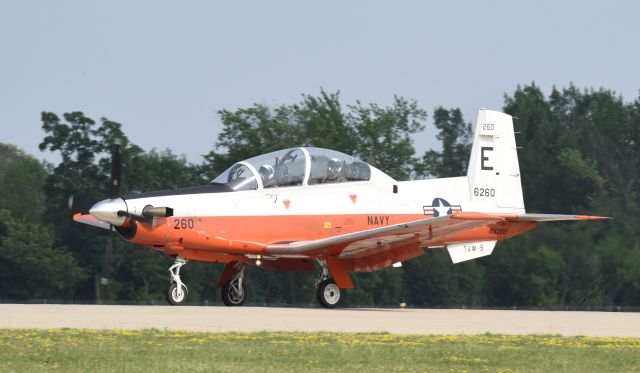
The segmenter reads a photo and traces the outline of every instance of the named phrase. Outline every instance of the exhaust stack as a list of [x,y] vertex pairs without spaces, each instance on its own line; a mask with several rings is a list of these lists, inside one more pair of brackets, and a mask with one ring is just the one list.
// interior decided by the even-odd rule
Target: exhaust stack
[[142,215],[149,218],[154,217],[168,217],[173,216],[173,209],[169,207],[154,207],[150,205],[147,205],[147,206],[143,208]]

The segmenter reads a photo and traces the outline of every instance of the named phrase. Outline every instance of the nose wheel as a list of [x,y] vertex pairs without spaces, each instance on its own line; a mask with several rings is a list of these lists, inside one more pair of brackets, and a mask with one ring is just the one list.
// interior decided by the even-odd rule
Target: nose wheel
[[167,292],[167,300],[170,305],[179,305],[183,304],[186,299],[187,295],[187,288],[183,283],[180,288],[174,281],[170,286]]
[[186,285],[181,281],[180,274],[180,268],[187,263],[186,259],[180,257],[176,257],[174,264],[169,268],[171,283],[167,291],[166,297],[169,304],[172,305],[179,305],[183,304],[186,300],[188,292]]

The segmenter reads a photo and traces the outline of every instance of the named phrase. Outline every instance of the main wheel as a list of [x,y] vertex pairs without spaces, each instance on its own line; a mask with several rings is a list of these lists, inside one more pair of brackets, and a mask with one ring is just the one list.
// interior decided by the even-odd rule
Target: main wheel
[[319,302],[323,307],[328,308],[334,308],[339,302],[341,298],[341,292],[333,279],[326,279],[319,284],[317,290],[317,297]]
[[182,283],[182,288],[180,292],[176,283],[177,282],[172,282],[168,290],[166,295],[167,300],[170,305],[179,305],[183,304],[186,300],[188,292],[186,286]]
[[240,306],[244,304],[246,300],[246,295],[247,291],[245,286],[239,287],[239,282],[236,278],[235,280],[231,280],[226,283],[221,290],[221,294],[223,302],[226,306]]

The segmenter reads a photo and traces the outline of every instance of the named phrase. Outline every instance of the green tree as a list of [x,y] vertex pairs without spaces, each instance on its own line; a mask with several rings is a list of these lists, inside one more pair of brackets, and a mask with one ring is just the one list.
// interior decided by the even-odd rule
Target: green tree
[[442,151],[429,150],[423,155],[421,167],[418,172],[423,175],[435,177],[453,177],[465,175],[467,170],[471,148],[472,133],[471,124],[464,121],[461,111],[457,108],[448,110],[442,107],[439,107],[434,110],[434,125],[439,131],[437,139],[441,141],[442,147]]
[[85,272],[78,264],[74,257],[63,247],[57,247],[54,243],[53,233],[48,229],[36,223],[24,219],[14,218],[8,210],[1,209],[0,214],[0,265],[3,269],[0,273],[0,299],[36,299],[40,298],[67,299],[72,298],[77,289],[78,284],[86,277]]
[[508,241],[500,246],[495,263],[490,261],[491,304],[547,305],[553,304],[571,306],[598,306],[620,304],[637,304],[638,289],[637,282],[640,271],[632,270],[628,262],[634,263],[638,256],[638,246],[634,244],[638,237],[637,200],[638,170],[640,166],[636,141],[638,122],[634,120],[634,108],[638,101],[628,106],[610,90],[580,91],[573,86],[560,90],[554,88],[548,100],[534,84],[517,89],[513,97],[505,97],[505,111],[518,118],[515,129],[523,134],[516,139],[521,148],[519,155],[526,206],[529,211],[589,213],[616,217],[615,222],[600,222],[542,225],[532,234]]
[[339,92],[333,93],[327,93],[322,89],[319,97],[303,94],[301,103],[292,105],[292,109],[294,114],[294,122],[300,129],[300,135],[297,146],[315,146],[323,148],[329,148],[351,154],[355,152],[354,132],[349,123],[347,115],[343,111],[342,106],[339,100]]
[[415,152],[410,135],[425,129],[423,124],[427,116],[426,111],[418,107],[417,102],[413,100],[408,100],[401,97],[394,97],[394,105],[387,107],[381,107],[375,104],[364,105],[358,101],[355,105],[350,105],[349,122],[355,133],[355,155],[359,156],[364,159],[373,158],[375,166],[398,180],[408,180],[413,173],[417,160],[413,157]]
[[411,175],[416,161],[413,157],[415,152],[410,135],[424,129],[423,123],[426,118],[426,112],[418,107],[416,102],[399,97],[394,97],[394,103],[387,108],[374,104],[365,105],[359,102],[347,106],[348,111],[344,113],[339,100],[339,93],[329,94],[321,90],[319,98],[303,94],[301,102],[291,105],[281,105],[272,109],[259,103],[247,109],[241,108],[234,111],[220,110],[219,114],[223,124],[223,129],[213,150],[206,157],[206,168],[211,178],[236,162],[261,154],[289,147],[302,146],[312,146],[327,147],[366,159],[373,157],[377,167],[399,179],[406,179]]
[[[296,127],[292,122],[292,109],[286,106],[281,106],[274,109],[256,103],[253,107],[231,111],[225,109],[218,111],[223,125],[223,129],[219,136],[214,150],[204,156],[207,163],[205,168],[210,179],[212,179],[235,162],[261,154],[287,147],[297,146],[300,136]],[[217,148],[224,152],[216,152]]]
[[14,145],[10,144],[0,143],[0,175],[4,174],[9,166],[17,160],[26,156],[27,156],[25,152]]
[[0,206],[11,211],[12,215],[19,218],[24,218],[33,222],[40,222],[44,210],[45,196],[43,191],[43,187],[47,176],[47,171],[44,164],[28,154],[12,145],[0,143],[0,151],[2,162],[2,166],[0,166]]
[[191,164],[187,162],[185,156],[176,156],[169,148],[162,151],[152,150],[145,152],[140,149],[135,152],[130,152],[123,161],[122,189],[123,193],[127,193],[176,188],[203,184],[209,181],[206,176],[202,174],[200,165]]

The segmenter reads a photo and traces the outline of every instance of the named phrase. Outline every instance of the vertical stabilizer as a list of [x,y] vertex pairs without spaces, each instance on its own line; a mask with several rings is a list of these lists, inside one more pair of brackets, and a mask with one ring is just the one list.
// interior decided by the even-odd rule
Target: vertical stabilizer
[[520,209],[524,212],[524,207],[518,159],[512,117],[503,113],[484,109],[480,109],[478,114],[468,171],[467,173],[471,200],[477,202],[501,208]]

